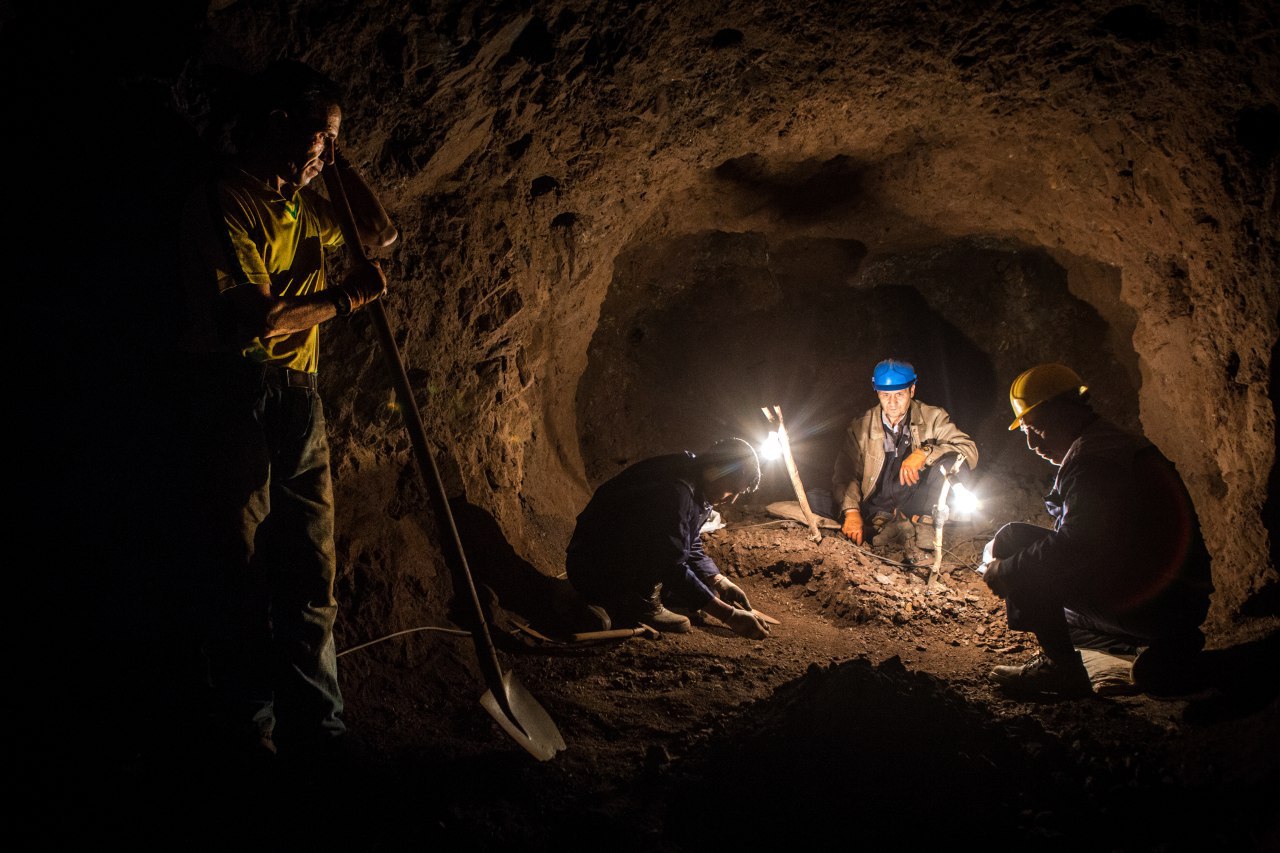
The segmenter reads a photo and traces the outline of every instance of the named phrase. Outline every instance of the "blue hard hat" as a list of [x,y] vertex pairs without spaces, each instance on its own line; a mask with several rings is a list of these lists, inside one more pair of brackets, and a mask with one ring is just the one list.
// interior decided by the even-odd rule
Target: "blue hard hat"
[[887,359],[878,363],[873,370],[873,386],[876,391],[894,391],[906,388],[915,383],[917,379],[913,366],[909,362]]

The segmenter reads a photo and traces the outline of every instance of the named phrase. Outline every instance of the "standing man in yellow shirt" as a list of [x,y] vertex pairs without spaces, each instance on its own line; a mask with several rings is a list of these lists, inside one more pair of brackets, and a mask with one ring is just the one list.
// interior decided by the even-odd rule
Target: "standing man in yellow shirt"
[[198,501],[193,550],[211,617],[204,631],[217,734],[228,752],[271,762],[277,751],[304,760],[331,754],[345,730],[333,638],[336,610],[333,494],[324,414],[318,391],[319,325],[353,312],[385,293],[386,278],[375,262],[356,264],[340,285],[326,280],[325,253],[342,245],[342,235],[328,200],[310,185],[326,169],[337,169],[346,187],[362,242],[371,247],[390,246],[398,235],[381,203],[338,149],[342,113],[337,85],[303,64],[279,61],[258,75],[239,119],[237,154],[218,177],[192,194],[184,211],[182,261],[192,321],[189,334]]

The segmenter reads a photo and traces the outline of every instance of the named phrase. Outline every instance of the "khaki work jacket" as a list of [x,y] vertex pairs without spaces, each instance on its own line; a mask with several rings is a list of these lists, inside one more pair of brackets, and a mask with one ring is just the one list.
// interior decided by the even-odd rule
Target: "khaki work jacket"
[[[885,435],[880,406],[877,405],[852,422],[846,432],[844,448],[838,456],[833,477],[834,495],[840,502],[839,519],[849,510],[860,509],[862,501],[875,487],[885,461],[884,441]],[[963,456],[970,469],[976,469],[978,451],[972,439],[953,424],[945,410],[913,399],[908,414],[912,450],[923,447],[928,453],[925,465],[931,465],[946,453],[955,452]]]

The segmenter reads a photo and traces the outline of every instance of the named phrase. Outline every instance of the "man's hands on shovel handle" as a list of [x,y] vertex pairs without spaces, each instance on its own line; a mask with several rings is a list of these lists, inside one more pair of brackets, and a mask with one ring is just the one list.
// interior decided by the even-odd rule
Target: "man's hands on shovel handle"
[[[398,238],[398,232],[378,197],[369,186],[357,169],[351,165],[338,147],[336,139],[330,139],[324,158],[326,173],[324,179],[342,227],[344,239],[353,261],[360,257],[367,257],[370,249],[385,248],[393,244]],[[345,206],[351,215],[346,216],[339,210]]]
[[[378,245],[379,241],[368,237],[376,233],[385,247],[395,240],[396,233],[378,199],[351,166],[337,146],[336,139],[329,138],[323,162],[335,171],[325,178],[350,252],[351,267],[335,295],[334,303],[339,315],[350,315],[387,293],[387,279],[377,260],[369,258],[368,245]],[[360,213],[364,214],[363,226],[357,219]],[[337,175],[340,168],[346,176]]]
[[376,260],[364,260],[356,262],[352,270],[348,273],[340,287],[349,302],[349,310],[340,313],[353,313],[371,302],[385,295],[387,290],[387,279]]

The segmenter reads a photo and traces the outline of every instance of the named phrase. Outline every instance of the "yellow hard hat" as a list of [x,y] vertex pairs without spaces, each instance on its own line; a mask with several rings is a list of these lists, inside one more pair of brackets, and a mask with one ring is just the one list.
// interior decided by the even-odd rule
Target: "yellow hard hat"
[[1087,387],[1079,375],[1069,367],[1056,363],[1038,365],[1025,371],[1014,380],[1010,389],[1010,401],[1015,417],[1008,430],[1014,430],[1020,428],[1024,415],[1045,401],[1069,391],[1075,391],[1078,396],[1087,392]]

